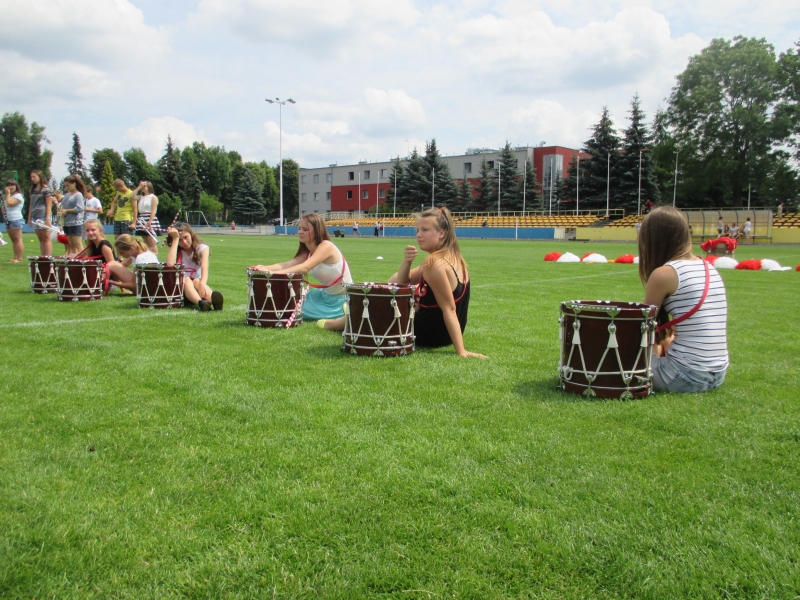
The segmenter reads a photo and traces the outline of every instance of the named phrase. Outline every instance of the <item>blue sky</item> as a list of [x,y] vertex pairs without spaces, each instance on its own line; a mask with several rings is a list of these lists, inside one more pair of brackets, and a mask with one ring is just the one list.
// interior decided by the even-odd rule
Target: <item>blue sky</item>
[[278,163],[278,108],[265,103],[264,97],[293,97],[298,103],[283,110],[283,151],[304,166],[388,159],[435,137],[442,153],[459,154],[469,147],[549,143],[576,147],[584,140],[605,104],[622,128],[632,95],[638,92],[649,117],[666,99],[678,73],[713,37],[764,37],[781,53],[800,39],[800,2],[692,2],[494,1],[437,2],[350,0],[205,0],[170,2],[151,0],[0,0],[0,104],[3,112],[18,111],[46,126],[56,175],[63,175],[73,130],[80,135],[87,159],[95,148],[142,146],[152,161],[159,157],[169,132],[181,147],[196,139],[238,151],[247,159]]

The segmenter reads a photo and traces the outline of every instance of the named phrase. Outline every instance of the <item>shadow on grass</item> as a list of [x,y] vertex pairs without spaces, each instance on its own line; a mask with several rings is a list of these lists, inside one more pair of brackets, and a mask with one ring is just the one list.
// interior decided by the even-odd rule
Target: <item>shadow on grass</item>
[[602,401],[606,401],[601,398],[589,397],[574,393],[562,390],[560,386],[559,379],[555,377],[548,377],[539,379],[521,382],[513,388],[513,392],[518,396],[524,399],[540,401],[544,400],[567,403],[584,403]]

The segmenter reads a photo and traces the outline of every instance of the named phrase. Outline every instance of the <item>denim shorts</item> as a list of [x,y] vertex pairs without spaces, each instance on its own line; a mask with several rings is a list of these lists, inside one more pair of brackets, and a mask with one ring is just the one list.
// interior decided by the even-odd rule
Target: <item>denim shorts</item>
[[131,221],[114,221],[114,235],[117,236],[124,234],[130,234],[133,232],[130,228]]
[[653,355],[651,362],[652,366],[654,387],[657,391],[664,391],[678,393],[699,393],[712,390],[720,386],[725,380],[726,370],[713,373],[692,370],[678,365],[668,357],[660,357]]
[[21,220],[11,220],[7,221],[7,228],[10,229],[22,229],[23,225],[25,224],[24,220],[19,219]]
[[66,224],[63,228],[64,232],[67,236],[81,236],[83,233],[83,226],[81,225],[66,226]]

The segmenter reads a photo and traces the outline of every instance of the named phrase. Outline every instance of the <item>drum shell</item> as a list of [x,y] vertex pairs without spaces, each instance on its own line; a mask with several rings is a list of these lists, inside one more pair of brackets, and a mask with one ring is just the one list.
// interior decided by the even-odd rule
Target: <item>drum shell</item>
[[150,263],[135,266],[136,288],[137,301],[140,308],[160,309],[181,308],[184,303],[184,289],[185,267],[181,264],[169,266],[163,263]]
[[58,300],[63,301],[89,301],[102,299],[104,295],[105,268],[103,262],[98,260],[66,259],[54,259],[54,266],[56,274]]
[[31,279],[30,284],[32,292],[40,294],[57,293],[58,286],[54,262],[55,258],[51,256],[30,256],[28,259]]
[[[652,373],[650,365],[657,311],[656,307],[637,303],[605,301],[581,302],[583,301],[561,302],[561,358],[559,369],[562,390],[605,398],[634,398],[645,397],[652,393]],[[609,348],[610,331],[608,327],[613,324],[616,329],[615,334],[618,346],[619,360],[614,348]],[[576,344],[573,352],[574,322],[579,321],[580,351]],[[611,374],[597,375],[590,384],[584,373],[584,363],[586,372],[600,371]],[[619,368],[620,362],[625,372],[637,371],[632,375],[630,383],[626,383],[622,372]],[[598,364],[608,350],[602,365]],[[567,378],[567,369],[572,369],[571,375]],[[646,346],[641,346],[644,333]],[[612,318],[612,314],[615,310],[619,312]],[[583,364],[581,360],[581,350],[583,355]]]
[[[301,273],[276,274],[252,269],[248,269],[248,301],[245,323],[250,326],[287,328],[299,326],[303,321],[302,306],[297,311],[297,305],[303,295],[304,280]],[[267,297],[270,289],[272,298]],[[294,290],[294,297],[289,291]]]
[[[413,322],[414,308],[414,286],[409,284],[383,284],[355,283],[343,285],[346,291],[348,312],[346,316],[342,350],[354,354],[368,356],[395,356],[413,353],[415,349]],[[363,319],[365,299],[368,301],[368,319]],[[395,310],[391,303],[394,298],[400,314],[399,318],[395,318]],[[372,329],[367,325],[367,321],[371,324]]]

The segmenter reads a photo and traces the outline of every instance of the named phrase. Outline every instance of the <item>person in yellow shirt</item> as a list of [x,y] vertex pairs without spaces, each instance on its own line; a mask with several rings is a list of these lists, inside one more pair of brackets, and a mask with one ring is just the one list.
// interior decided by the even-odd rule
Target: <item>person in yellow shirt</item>
[[134,214],[131,199],[132,192],[121,179],[116,179],[113,183],[116,193],[109,209],[106,213],[107,217],[114,217],[114,231],[115,239],[124,234],[129,234],[134,228]]

